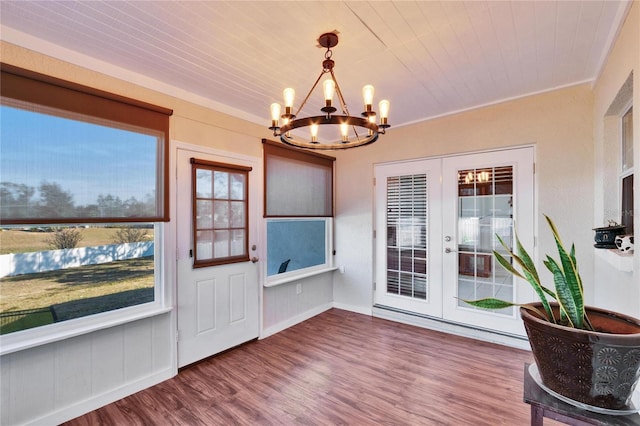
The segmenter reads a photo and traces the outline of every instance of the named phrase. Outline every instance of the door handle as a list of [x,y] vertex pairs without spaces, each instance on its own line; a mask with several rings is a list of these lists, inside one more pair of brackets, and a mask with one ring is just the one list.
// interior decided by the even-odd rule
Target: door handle
[[251,262],[253,263],[257,263],[259,260],[259,258],[254,256],[254,257],[251,258]]
[[446,248],[445,249],[445,253],[449,253],[456,252],[456,250],[452,250],[452,249],[448,247]]

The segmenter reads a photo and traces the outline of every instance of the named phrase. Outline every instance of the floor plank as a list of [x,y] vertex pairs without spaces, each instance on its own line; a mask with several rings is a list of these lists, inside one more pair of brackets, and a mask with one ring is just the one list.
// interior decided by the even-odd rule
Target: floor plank
[[[312,425],[529,425],[529,405],[522,402],[523,363],[534,361],[530,352],[487,343],[336,309],[333,309],[263,340],[251,342],[184,369],[174,378],[68,422],[66,426],[103,425],[278,425],[289,424]],[[546,425],[558,424],[547,419]]]

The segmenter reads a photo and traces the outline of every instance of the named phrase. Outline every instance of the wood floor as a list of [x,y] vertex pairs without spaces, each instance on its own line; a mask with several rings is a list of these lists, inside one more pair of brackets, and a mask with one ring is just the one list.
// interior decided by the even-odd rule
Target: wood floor
[[[477,341],[336,309],[333,309],[263,340],[250,342],[185,369],[174,378],[71,421],[66,425],[284,425],[293,424],[316,425],[529,425],[530,406],[522,402],[523,365],[534,360],[530,352]],[[559,424],[547,419],[546,425]]]

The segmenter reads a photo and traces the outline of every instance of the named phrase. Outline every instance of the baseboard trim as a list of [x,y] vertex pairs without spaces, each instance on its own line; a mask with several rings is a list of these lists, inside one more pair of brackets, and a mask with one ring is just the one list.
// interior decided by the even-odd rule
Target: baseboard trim
[[518,336],[502,334],[487,330],[470,327],[455,323],[447,322],[442,320],[415,314],[383,306],[375,305],[372,310],[372,316],[379,318],[447,333],[483,341],[530,351],[531,349],[527,338]]
[[110,391],[86,399],[52,412],[39,418],[28,421],[26,425],[60,424],[80,416],[150,387],[169,379],[177,375],[177,370],[173,367],[166,369],[140,379]]
[[332,308],[334,304],[330,302],[319,306],[297,315],[279,323],[262,330],[260,334],[259,339],[263,339],[275,334],[297,324],[313,317]]
[[372,307],[364,307],[334,302],[333,305],[334,308],[340,309],[356,313],[364,314],[365,315],[372,316]]

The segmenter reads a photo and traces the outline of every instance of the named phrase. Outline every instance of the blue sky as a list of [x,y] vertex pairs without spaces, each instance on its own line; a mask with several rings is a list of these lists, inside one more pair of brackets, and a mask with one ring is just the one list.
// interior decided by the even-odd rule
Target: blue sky
[[120,129],[14,108],[6,105],[0,105],[0,182],[22,183],[37,188],[42,181],[56,182],[66,191],[72,192],[76,206],[95,203],[97,194],[119,196],[123,201],[133,196],[141,201],[149,194],[154,192],[156,182],[156,151],[157,137]]

